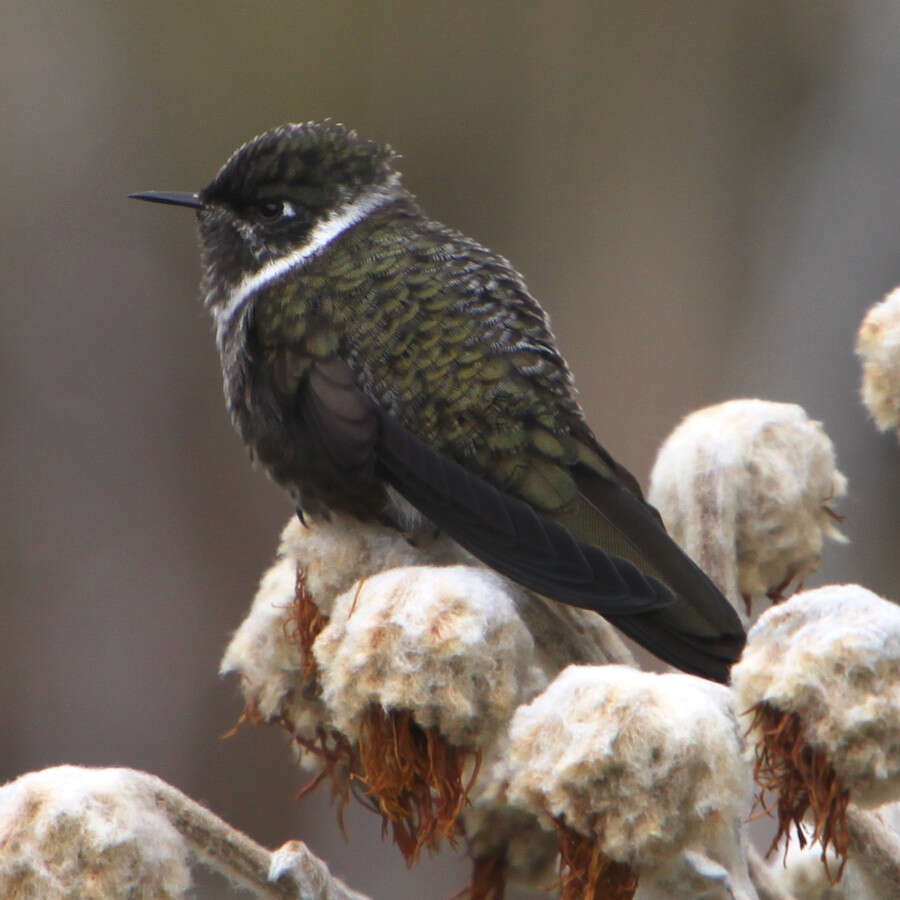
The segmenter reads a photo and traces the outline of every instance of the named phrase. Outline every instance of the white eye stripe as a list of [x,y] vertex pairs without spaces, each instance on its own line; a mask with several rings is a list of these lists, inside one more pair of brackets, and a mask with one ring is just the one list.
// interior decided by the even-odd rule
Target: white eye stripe
[[282,218],[292,218],[296,216],[296,210],[293,204],[289,201],[282,201]]
[[[302,246],[266,264],[259,270],[247,276],[230,291],[226,301],[213,309],[217,334],[217,339],[220,343],[230,321],[239,314],[246,303],[258,290],[295,268],[301,267],[307,260],[322,250],[343,232],[357,224],[368,215],[391,200],[392,196],[387,190],[377,189],[360,197],[352,203],[340,208],[313,228]],[[296,210],[291,206],[292,212],[296,216]],[[388,187],[394,187],[393,181]]]

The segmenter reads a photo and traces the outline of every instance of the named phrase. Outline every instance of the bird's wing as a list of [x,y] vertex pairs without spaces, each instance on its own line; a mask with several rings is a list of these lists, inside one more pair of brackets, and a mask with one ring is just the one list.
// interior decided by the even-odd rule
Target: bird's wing
[[599,612],[659,657],[689,672],[724,681],[743,644],[743,631],[729,604],[669,538],[648,505],[617,483],[594,484],[595,476],[586,470],[578,507],[554,519],[541,514],[525,501],[500,491],[479,476],[422,442],[357,388],[353,372],[346,363],[336,357],[313,363],[298,400],[306,426],[337,466],[348,470],[372,464],[377,473],[434,523],[489,566],[525,586],[561,602]]
[[675,602],[649,616],[606,616],[610,621],[639,643],[661,658],[687,671],[727,681],[730,665],[739,658],[746,640],[736,611],[709,578],[681,549],[667,533],[656,510],[644,501],[631,476],[614,463],[620,479],[607,478],[584,465],[573,466],[572,473],[578,488],[577,499],[553,518],[567,527],[577,540],[587,542],[630,560],[645,573],[665,583],[676,598]]

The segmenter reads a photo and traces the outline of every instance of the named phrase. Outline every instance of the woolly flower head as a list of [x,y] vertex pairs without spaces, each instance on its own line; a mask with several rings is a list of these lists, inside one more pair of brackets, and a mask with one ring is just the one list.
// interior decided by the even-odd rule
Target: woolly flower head
[[725,856],[734,855],[741,821],[749,808],[749,773],[741,759],[741,736],[731,708],[730,692],[725,687],[687,675],[647,673],[621,666],[569,666],[535,700],[517,710],[510,727],[509,770],[509,801],[537,814],[547,824],[560,821],[583,835],[598,835],[605,855],[641,870],[664,865],[690,846],[726,846]]
[[864,404],[880,430],[896,429],[900,436],[900,288],[896,288],[882,301],[871,307],[861,325],[857,336],[856,351],[862,362],[863,367],[861,393]]
[[671,534],[734,602],[766,594],[776,598],[792,581],[800,581],[819,566],[824,537],[843,540],[830,504],[846,492],[846,478],[837,470],[833,446],[820,423],[810,419],[800,406],[753,399],[733,400],[691,413],[673,432],[660,449],[652,472],[649,499],[659,510]]
[[313,649],[321,672],[322,696],[339,730],[354,736],[361,714],[374,704],[389,710],[409,710],[420,727],[435,727],[454,744],[481,744],[502,725],[540,676],[533,663],[534,642],[517,612],[516,593],[510,583],[488,570],[467,566],[417,566],[389,570],[367,579],[335,601],[331,619],[316,641]]
[[764,613],[749,633],[747,647],[731,673],[739,709],[749,709],[761,703],[786,713],[795,713],[801,718],[807,743],[825,753],[841,781],[858,805],[877,805],[900,798],[900,607],[857,585],[836,585],[803,592]]
[[62,766],[24,775],[0,788],[0,897],[83,898],[134,897],[179,898],[185,896],[190,886],[189,853],[185,842],[157,805],[154,786],[163,784],[155,777],[125,769],[91,769],[72,766]]
[[[445,541],[429,548],[429,557],[391,529],[370,526],[334,513],[330,520],[317,522],[315,527],[305,527],[293,516],[284,529],[274,564],[263,575],[249,614],[233,636],[220,665],[220,674],[239,674],[249,717],[265,721],[280,720],[295,734],[311,739],[328,718],[298,641],[292,614],[300,577],[304,589],[324,616],[330,613],[335,599],[353,585],[355,580],[393,566],[404,566],[455,551]],[[299,749],[300,760],[306,767],[317,768],[320,761]]]

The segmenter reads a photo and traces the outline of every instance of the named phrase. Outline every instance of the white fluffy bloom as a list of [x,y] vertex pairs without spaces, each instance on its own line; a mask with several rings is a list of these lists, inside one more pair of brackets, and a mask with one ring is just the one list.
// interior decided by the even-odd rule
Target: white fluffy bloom
[[620,666],[570,666],[541,694],[516,712],[511,724],[508,757],[510,802],[537,815],[549,828],[555,820],[587,837],[596,836],[604,853],[615,861],[627,863],[651,882],[684,887],[698,880],[721,885],[720,895],[753,896],[749,886],[742,825],[750,805],[750,774],[742,760],[740,732],[732,711],[730,692],[725,687],[687,675],[646,673]]
[[[414,546],[395,530],[333,514],[330,521],[315,521],[303,526],[293,517],[284,530],[276,561],[262,579],[248,616],[235,633],[221,664],[222,673],[238,673],[248,708],[264,720],[280,720],[299,738],[314,739],[319,729],[341,731],[354,742],[362,716],[373,707],[408,713],[421,728],[435,726],[446,741],[481,752],[482,766],[460,818],[475,859],[505,859],[512,880],[551,880],[549,869],[556,850],[555,836],[540,827],[532,815],[506,804],[505,729],[516,706],[530,699],[569,663],[633,662],[631,655],[611,625],[595,613],[562,605],[528,592],[481,565],[445,537]],[[299,569],[306,594],[326,618],[312,646],[316,667],[311,674],[290,618]],[[299,749],[300,761],[309,768],[322,768],[318,755]]]
[[863,369],[861,391],[863,402],[880,430],[896,429],[900,435],[900,288],[896,288],[882,301],[871,307],[861,325],[857,336],[856,351],[862,362]]
[[802,592],[765,612],[749,633],[747,648],[731,672],[739,709],[745,710],[763,702],[783,713],[796,713],[802,721],[806,740],[813,747],[824,752],[855,804],[872,807],[900,798],[900,607],[857,585],[839,585]]
[[819,566],[824,538],[843,540],[829,504],[846,492],[846,478],[837,470],[833,446],[820,423],[810,419],[799,405],[750,399],[734,400],[694,412],[677,427],[660,448],[652,473],[649,500],[658,508],[671,534],[719,586],[743,616],[746,612],[745,601],[782,590],[792,582],[798,582]]
[[186,843],[157,805],[154,791],[159,779],[127,769],[91,769],[72,766],[62,766],[24,775],[0,789],[0,897],[81,898],[88,900],[117,897],[181,898],[190,888],[189,850]]
[[542,676],[533,666],[534,642],[518,614],[514,593],[509,582],[486,569],[468,566],[396,568],[373,576],[336,599],[329,623],[316,640],[314,648],[321,675],[323,697],[337,728],[346,734],[354,735],[361,715],[373,704],[388,710],[409,710],[422,728],[436,726],[451,743],[464,746],[483,745],[509,717],[522,699],[534,692],[533,683]]
[[106,900],[110,898],[150,898],[168,900],[189,896],[191,863],[199,862],[257,896],[302,897],[308,900],[368,900],[329,873],[328,867],[298,841],[292,841],[273,854],[158,777],[128,768],[98,769],[64,766],[26,774],[0,788],[0,895],[4,898],[40,898],[44,900]]

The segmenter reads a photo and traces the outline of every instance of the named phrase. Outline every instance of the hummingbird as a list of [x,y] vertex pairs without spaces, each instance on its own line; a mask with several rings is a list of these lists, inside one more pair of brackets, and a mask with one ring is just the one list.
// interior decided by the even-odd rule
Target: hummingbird
[[725,683],[746,639],[738,616],[723,594],[669,536],[656,510],[644,500],[638,481],[601,446],[584,418],[569,367],[558,349],[547,315],[508,260],[459,232],[428,217],[402,181],[394,150],[333,122],[310,122],[276,127],[240,146],[200,193],[144,192],[133,198],[195,209],[200,229],[203,302],[212,315],[230,417],[251,454],[294,499],[301,522],[337,511],[389,524],[409,536],[426,527],[443,531],[493,570],[555,601],[595,611],[662,660],[693,674]]

